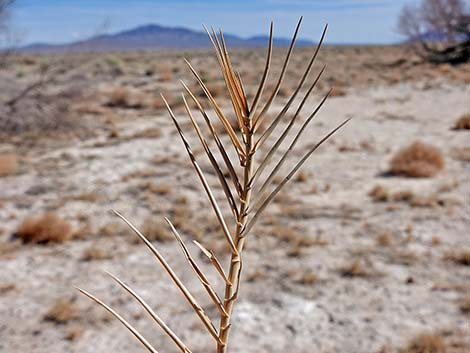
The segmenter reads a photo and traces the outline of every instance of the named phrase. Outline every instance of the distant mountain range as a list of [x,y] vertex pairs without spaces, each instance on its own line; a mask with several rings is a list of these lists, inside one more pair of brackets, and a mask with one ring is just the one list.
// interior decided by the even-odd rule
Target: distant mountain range
[[[36,43],[20,48],[25,52],[75,52],[98,51],[121,51],[144,50],[208,48],[211,44],[206,33],[202,31],[196,31],[180,27],[166,27],[154,24],[149,24],[113,34],[100,35],[85,40],[64,44],[58,44]],[[247,38],[243,38],[229,34],[224,34],[227,46],[232,47],[241,48],[245,47],[250,48],[267,46],[269,36],[258,36]],[[282,38],[274,38],[273,42],[275,46],[288,46],[290,43],[290,39]],[[300,46],[309,46],[315,44],[311,41],[303,39],[298,39],[296,45]]]

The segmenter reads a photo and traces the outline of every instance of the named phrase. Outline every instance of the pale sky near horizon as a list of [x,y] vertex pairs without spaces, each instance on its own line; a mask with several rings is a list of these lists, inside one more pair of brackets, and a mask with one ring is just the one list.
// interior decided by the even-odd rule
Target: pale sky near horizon
[[402,39],[395,30],[396,20],[400,10],[404,4],[413,0],[272,0],[250,1],[246,0],[230,1],[218,1],[214,0],[192,1],[175,0],[171,1],[149,0],[135,0],[131,1],[105,0],[17,0],[12,15],[12,22],[22,44],[27,44],[35,42],[61,43],[84,39],[98,33],[111,33],[150,23],[201,30],[203,23],[223,28],[225,32],[244,37],[267,34],[270,20],[275,20],[275,35],[279,37],[290,37],[299,17],[304,16],[300,37],[313,40],[317,39],[325,23],[329,23],[328,43],[395,43]]

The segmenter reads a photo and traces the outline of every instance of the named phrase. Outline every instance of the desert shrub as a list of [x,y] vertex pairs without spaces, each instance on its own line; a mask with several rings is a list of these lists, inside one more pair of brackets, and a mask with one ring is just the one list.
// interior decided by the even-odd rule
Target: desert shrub
[[[78,132],[86,129],[83,119],[77,119],[75,112],[71,108],[71,103],[81,98],[82,92],[78,89],[69,89],[57,92],[49,93],[46,89],[42,89],[40,93],[28,95],[19,100],[13,105],[4,104],[0,103],[0,135],[5,135],[25,133],[48,133],[52,136],[51,132]],[[8,92],[4,95],[14,95]],[[3,90],[0,90],[1,95]]]
[[0,283],[0,295],[4,295],[4,294],[8,293],[17,289],[15,284],[13,283]]
[[330,95],[332,97],[341,97],[346,96],[347,92],[345,88],[339,87],[334,87],[331,92]]
[[143,233],[147,238],[150,241],[166,242],[174,240],[174,238],[170,231],[169,231],[167,223],[160,217],[150,217],[145,220],[141,228]]
[[367,277],[371,275],[371,274],[365,266],[364,264],[357,260],[355,260],[349,264],[344,266],[339,269],[340,274],[344,277],[351,277],[349,278],[358,277]]
[[392,196],[392,200],[394,201],[401,202],[406,202],[411,203],[412,201],[413,200],[417,198],[412,191],[408,190],[403,190],[395,192]]
[[132,135],[131,139],[146,138],[157,138],[161,136],[162,134],[162,132],[160,128],[156,127],[150,127],[152,128],[148,128],[141,131],[139,131]]
[[168,64],[163,64],[158,68],[159,76],[159,80],[162,82],[167,82],[172,80],[173,76],[173,74],[171,66]]
[[434,176],[443,169],[445,164],[443,156],[439,149],[431,145],[417,141],[398,151],[392,159],[390,163],[390,172],[395,175],[400,175],[408,177],[430,177]]
[[368,194],[374,202],[385,202],[389,200],[390,196],[390,195],[387,189],[380,185],[375,185]]
[[71,327],[67,330],[65,338],[69,341],[74,341],[83,335],[84,331],[85,331],[85,327],[80,325],[73,325],[75,326]]
[[111,252],[107,251],[104,249],[96,245],[93,245],[85,249],[81,258],[82,261],[86,261],[103,260],[112,258],[112,256]]
[[142,182],[141,187],[143,190],[147,190],[152,193],[160,195],[167,195],[171,193],[171,185],[167,184],[156,183],[152,181],[146,181]]
[[377,245],[385,247],[392,245],[392,241],[393,237],[390,232],[384,231],[377,235],[376,241]]
[[460,249],[448,253],[446,256],[446,259],[452,261],[457,264],[465,266],[470,266],[470,249]]
[[459,302],[459,310],[464,314],[470,314],[470,295],[465,295]]
[[57,324],[65,324],[71,321],[79,318],[79,310],[76,304],[67,300],[61,299],[54,303],[53,305],[44,316],[44,320],[53,322]]
[[108,100],[107,105],[113,107],[127,107],[130,103],[130,92],[127,88],[123,87],[117,87],[112,90],[112,91]]
[[18,170],[18,159],[16,154],[12,153],[6,153],[4,154],[0,154],[0,177],[5,176],[16,174]]
[[303,183],[308,181],[309,177],[307,173],[303,171],[302,171],[298,173],[296,179],[294,179],[298,182]]
[[469,130],[470,128],[470,113],[469,113],[462,115],[456,122],[454,128],[456,130]]
[[21,223],[16,232],[15,235],[25,243],[35,243],[39,244],[54,243],[61,243],[71,238],[73,234],[71,225],[60,217],[53,213],[46,213],[36,217],[28,217]]
[[295,279],[296,282],[303,285],[311,285],[316,283],[319,279],[318,275],[313,271],[310,269],[308,269],[298,275]]
[[423,333],[410,340],[410,341],[405,348],[400,351],[400,353],[446,353],[446,346],[441,336],[437,334],[429,333]]
[[[211,82],[207,84],[207,87],[209,91],[214,98],[223,96],[225,93],[226,88],[224,84],[224,82],[219,82],[215,81],[217,82]],[[201,88],[198,92],[198,96],[202,98],[206,97],[205,96],[205,93],[204,93]]]
[[365,276],[365,270],[359,261],[354,261],[350,264],[344,266],[339,269],[340,274],[345,277],[361,277]]

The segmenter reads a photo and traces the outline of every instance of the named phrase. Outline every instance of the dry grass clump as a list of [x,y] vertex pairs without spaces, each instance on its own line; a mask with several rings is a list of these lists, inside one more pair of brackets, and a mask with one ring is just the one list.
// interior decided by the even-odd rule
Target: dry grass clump
[[63,198],[64,201],[81,201],[93,203],[97,203],[102,197],[103,196],[96,192],[83,192],[85,193],[81,193],[70,195],[68,195]]
[[148,98],[144,93],[132,91],[126,87],[119,86],[121,87],[115,87],[111,92],[106,103],[107,107],[111,107],[128,108],[139,109],[147,107],[152,105]]
[[273,223],[269,230],[269,234],[275,237],[281,241],[287,243],[291,245],[295,248],[298,247],[323,246],[328,244],[328,242],[320,237],[320,234],[314,237],[310,237],[306,229],[290,228],[277,221],[273,221]]
[[112,253],[108,251],[107,251],[101,247],[96,245],[92,245],[86,249],[85,250],[82,255],[81,259],[82,261],[86,261],[103,260],[112,258]]
[[[167,242],[175,240],[173,236],[169,230],[166,222],[160,217],[148,217],[144,222],[141,228],[143,233],[149,241]],[[138,243],[138,239],[137,240]]]
[[145,181],[141,183],[141,188],[155,194],[162,195],[166,195],[170,194],[172,189],[170,185],[168,184],[164,184],[158,183],[158,184],[152,181]]
[[173,72],[172,67],[168,64],[163,64],[158,67],[158,75],[159,81],[164,82],[168,82],[172,80],[173,76]]
[[312,270],[311,269],[307,269],[298,276],[295,280],[298,283],[304,285],[311,285],[317,283],[319,279],[318,275]]
[[362,262],[358,260],[355,260],[349,264],[344,266],[339,269],[340,274],[344,277],[348,277],[352,278],[357,277],[363,278],[368,277],[372,274]]
[[417,253],[411,250],[398,250],[390,252],[387,256],[389,260],[391,263],[406,266],[411,266],[415,264],[419,259]]
[[411,204],[417,197],[412,191],[408,190],[402,190],[396,192],[391,195],[391,199],[396,202],[408,202]]
[[455,250],[446,254],[445,259],[449,260],[457,264],[465,266],[470,266],[470,249],[458,249],[460,250]]
[[309,177],[308,173],[302,171],[298,173],[295,180],[296,182],[303,183],[308,181]]
[[459,310],[464,314],[470,314],[470,295],[465,295],[459,302]]
[[117,87],[112,90],[112,91],[108,100],[107,105],[111,107],[126,107],[129,105],[130,99],[130,90],[125,87]]
[[0,295],[3,295],[13,291],[17,289],[16,285],[13,283],[0,283]]
[[147,168],[133,171],[123,176],[122,175],[121,181],[126,182],[133,179],[140,178],[144,179],[147,178],[154,177],[158,174],[157,173],[154,169],[145,167]]
[[74,326],[67,329],[65,337],[68,341],[74,341],[81,337],[85,331],[85,327],[81,325],[74,325]]
[[121,236],[127,233],[128,229],[120,222],[113,222],[105,224],[98,230],[98,235],[101,236],[108,237]]
[[247,273],[246,277],[246,281],[249,282],[253,282],[262,280],[267,278],[268,276],[268,275],[264,269],[256,269],[256,270],[250,273]]
[[57,324],[66,324],[71,321],[79,319],[80,313],[78,306],[70,300],[59,299],[48,311],[44,316],[44,320],[53,322]]
[[469,130],[470,128],[470,113],[469,113],[462,115],[456,122],[453,129],[458,130]]
[[339,86],[332,88],[332,90],[330,96],[335,97],[342,97],[347,95],[347,93],[346,89]]
[[392,236],[390,232],[385,231],[380,233],[379,234],[376,239],[377,246],[378,245],[383,247],[387,247],[391,245],[392,245],[393,236]]
[[17,240],[18,241],[0,242],[0,259],[11,259],[15,258],[15,253],[19,250],[20,250],[22,244],[21,241]]
[[21,223],[16,232],[15,235],[25,243],[45,244],[52,243],[62,243],[67,240],[71,239],[73,234],[72,227],[69,223],[58,216],[54,213],[49,212],[36,217],[28,217]]
[[[180,109],[180,108],[184,107],[184,102],[181,96],[182,95],[175,94],[172,92],[168,92],[164,95],[168,103],[176,109]],[[150,107],[158,111],[167,109],[165,103],[161,97],[157,97],[157,98],[152,99],[150,103]],[[187,102],[189,106],[191,106],[190,102]]]
[[17,155],[14,153],[3,153],[5,154],[0,154],[0,177],[12,175],[17,173],[19,168]]
[[380,185],[375,185],[368,194],[368,196],[370,196],[374,202],[385,202],[389,201],[390,197],[389,191],[384,187]]
[[446,204],[446,200],[440,198],[435,194],[427,195],[423,196],[414,194],[411,190],[402,190],[392,193],[387,190],[387,189],[380,185],[376,185],[368,194],[374,202],[403,202],[407,204],[412,207],[429,207],[431,208],[439,206],[443,206]]
[[137,132],[128,138],[132,139],[147,138],[151,139],[161,137],[162,133],[161,129],[157,127],[150,127],[152,128],[148,128]]
[[433,333],[422,333],[416,337],[411,340],[404,349],[400,350],[400,353],[446,353],[447,351],[446,345],[444,341],[440,335]]
[[[226,89],[224,82],[220,82],[215,81],[217,82],[208,83],[206,86],[209,91],[214,98],[217,97],[223,97],[225,93]],[[196,92],[197,96],[203,98],[205,98],[205,93],[203,89],[199,88]]]
[[431,177],[435,175],[444,168],[445,163],[441,152],[436,147],[417,141],[399,151],[392,159],[390,163],[390,174],[399,175],[409,177]]

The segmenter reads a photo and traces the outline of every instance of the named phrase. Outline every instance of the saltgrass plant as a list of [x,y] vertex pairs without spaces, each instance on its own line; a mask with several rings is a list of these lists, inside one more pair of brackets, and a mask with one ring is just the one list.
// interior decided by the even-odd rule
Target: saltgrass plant
[[[216,126],[198,98],[186,84],[182,83],[184,91],[182,97],[187,115],[219,181],[231,212],[230,220],[226,219],[202,170],[198,163],[182,128],[170,106],[162,95],[171,118],[208,197],[230,252],[228,269],[223,266],[215,252],[195,241],[202,253],[206,255],[224,283],[225,289],[221,296],[217,292],[195,260],[171,221],[165,218],[187,261],[218,310],[218,323],[212,320],[158,250],[132,223],[119,213],[115,212],[137,235],[156,257],[204,325],[209,335],[214,339],[217,353],[226,353],[232,321],[232,312],[239,293],[245,241],[254,225],[268,205],[313,153],[322,144],[349,120],[345,121],[312,146],[283,178],[278,177],[282,166],[288,159],[306,128],[326,101],[330,90],[303,123],[296,124],[301,111],[324,71],[323,67],[308,88],[293,115],[286,115],[302,89],[311,71],[327,30],[326,26],[310,60],[298,84],[281,111],[267,125],[265,120],[283,82],[302,20],[298,23],[275,85],[262,105],[261,101],[271,67],[273,44],[273,24],[271,23],[266,62],[260,83],[250,105],[240,76],[233,68],[222,31],[205,29],[214,48],[237,121],[234,127],[198,73],[186,59],[186,63],[193,74],[221,124],[226,131],[235,154],[231,153],[218,136]],[[113,279],[137,300],[183,353],[192,352],[177,335],[134,290],[111,273]],[[113,309],[86,291],[78,289],[84,294],[108,310],[152,353],[158,352],[132,325]],[[266,146],[272,133],[284,119],[288,122],[272,145],[267,147],[267,153],[258,160],[257,156],[261,146]],[[277,161],[273,163],[280,147],[294,126],[298,129],[291,142]],[[206,127],[204,130],[194,115],[187,101],[188,97],[193,101]]]

